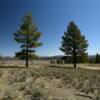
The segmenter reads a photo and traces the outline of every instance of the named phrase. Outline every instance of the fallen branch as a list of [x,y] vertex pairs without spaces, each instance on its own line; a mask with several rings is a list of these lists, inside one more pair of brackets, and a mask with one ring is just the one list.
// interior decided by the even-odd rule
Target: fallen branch
[[86,97],[92,99],[95,97],[92,95],[86,94],[82,92],[79,92],[74,95]]

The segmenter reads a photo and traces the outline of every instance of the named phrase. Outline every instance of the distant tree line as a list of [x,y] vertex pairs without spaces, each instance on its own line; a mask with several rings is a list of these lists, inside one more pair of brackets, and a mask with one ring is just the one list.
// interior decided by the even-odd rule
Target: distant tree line
[[[78,56],[76,60],[77,60],[77,63],[84,63],[82,64],[87,63],[100,64],[100,54],[95,54],[97,55],[92,55],[88,56],[90,55]],[[61,57],[51,57],[43,59],[44,60],[50,60],[50,63],[52,63],[55,64],[53,63],[58,64],[72,64],[73,62],[73,58],[70,56],[61,56],[63,57],[59,56]]]
[[[90,55],[78,56],[77,59],[77,63],[87,63],[100,64],[100,54],[95,54],[97,55]],[[72,57],[65,56],[61,58],[62,61],[63,59],[65,63],[74,63],[72,61]]]
[[94,63],[99,64],[100,62],[100,54],[97,53],[95,56],[91,56],[89,59],[89,63]]

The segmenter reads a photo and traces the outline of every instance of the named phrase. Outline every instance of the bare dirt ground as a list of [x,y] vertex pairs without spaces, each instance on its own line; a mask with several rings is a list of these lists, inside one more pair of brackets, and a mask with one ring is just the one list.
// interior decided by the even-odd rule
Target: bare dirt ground
[[[87,69],[96,70],[100,70],[100,64],[77,64],[77,68]],[[50,64],[49,66],[59,67],[68,68],[66,67],[71,67],[72,69],[73,65],[74,64]]]

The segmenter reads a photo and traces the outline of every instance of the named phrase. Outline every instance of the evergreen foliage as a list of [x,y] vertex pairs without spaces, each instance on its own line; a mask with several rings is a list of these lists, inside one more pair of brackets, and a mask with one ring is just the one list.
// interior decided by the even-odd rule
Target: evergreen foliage
[[100,63],[100,56],[97,52],[95,59],[95,63]]
[[32,18],[32,14],[31,13],[27,13],[29,14],[25,15],[22,21],[22,25],[21,25],[19,30],[16,32],[14,34],[15,41],[21,44],[20,49],[21,47],[21,51],[20,52],[16,52],[16,57],[17,57],[23,60],[25,59],[26,61],[26,67],[28,67],[28,60],[31,59],[39,57],[35,54],[35,50],[36,48],[41,46],[42,44],[43,43],[37,41],[39,40],[41,36],[41,32],[38,32],[36,25],[34,24]]
[[60,48],[61,51],[65,53],[65,55],[70,56],[74,57],[73,58],[74,69],[75,67],[76,69],[77,60],[77,56],[81,56],[86,53],[86,52],[88,45],[88,41],[84,38],[86,37],[82,35],[80,30],[79,29],[72,20],[67,27],[67,29],[64,33],[64,36],[62,36],[62,44]]

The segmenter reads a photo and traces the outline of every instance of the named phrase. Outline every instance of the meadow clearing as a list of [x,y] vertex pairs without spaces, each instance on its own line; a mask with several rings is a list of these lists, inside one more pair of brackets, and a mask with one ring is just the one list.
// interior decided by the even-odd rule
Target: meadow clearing
[[[100,70],[98,69],[91,69],[94,68],[99,68],[100,65],[92,64],[79,64],[77,69],[75,69],[70,66],[72,66],[71,64],[61,65],[56,65],[58,64],[52,65],[48,64],[44,64],[45,66],[43,67],[42,63],[40,68],[38,65],[34,65],[32,68],[32,64],[29,68],[20,67],[16,66],[2,68],[4,67],[0,68],[0,100],[100,100]],[[90,69],[87,68],[89,67]],[[84,65],[84,69],[83,67]],[[13,67],[15,68],[12,68]],[[82,68],[79,68],[80,67]]]

